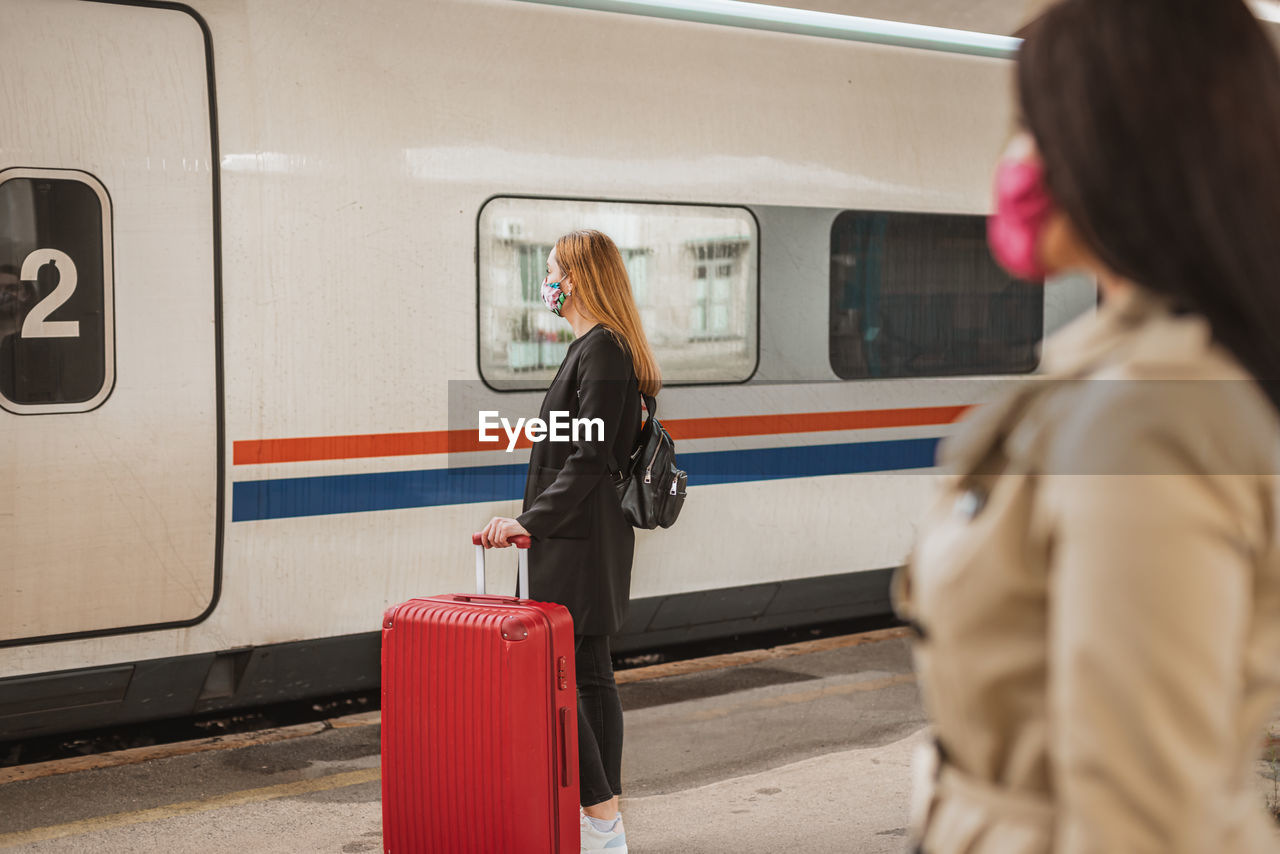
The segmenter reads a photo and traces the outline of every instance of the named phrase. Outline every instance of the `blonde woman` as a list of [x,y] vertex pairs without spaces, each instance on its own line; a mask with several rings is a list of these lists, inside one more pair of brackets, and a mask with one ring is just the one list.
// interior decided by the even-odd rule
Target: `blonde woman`
[[530,598],[564,604],[574,617],[581,801],[581,851],[628,852],[619,807],[623,717],[610,659],[609,637],[622,626],[628,603],[635,533],[623,516],[613,479],[626,463],[636,441],[641,422],[640,394],[656,395],[661,385],[660,373],[641,325],[622,257],[612,239],[598,231],[584,229],[561,237],[548,257],[542,292],[547,308],[570,323],[575,337],[541,405],[540,418],[550,422],[551,412],[567,412],[570,419],[601,419],[604,434],[586,432],[571,442],[541,441],[533,446],[521,515],[517,519],[493,518],[481,534],[486,547],[506,547],[514,535],[530,534]]

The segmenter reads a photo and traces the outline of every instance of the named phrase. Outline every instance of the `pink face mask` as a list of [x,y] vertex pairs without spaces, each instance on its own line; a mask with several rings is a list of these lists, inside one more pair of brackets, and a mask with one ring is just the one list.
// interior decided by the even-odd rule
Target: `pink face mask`
[[1038,252],[1041,236],[1054,204],[1044,184],[1043,166],[1039,160],[1006,157],[998,164],[995,180],[996,212],[988,221],[988,243],[997,262],[1014,276],[1028,280],[1043,279],[1048,273],[1040,261]]

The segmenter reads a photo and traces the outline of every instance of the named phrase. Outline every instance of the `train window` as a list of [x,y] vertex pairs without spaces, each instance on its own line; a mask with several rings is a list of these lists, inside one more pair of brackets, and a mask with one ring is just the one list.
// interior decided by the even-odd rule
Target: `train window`
[[1042,336],[1044,321],[1044,286],[1024,283],[1009,276],[993,261],[987,248],[984,216],[846,211],[837,216],[831,231],[829,359],[834,372],[843,379],[1026,373],[1039,364],[1035,349]]
[[110,201],[104,187],[90,174],[69,170],[8,169],[0,173],[0,406],[12,412],[27,414],[86,411],[99,405],[110,392],[114,377]]
[[478,236],[480,364],[482,375],[491,386],[501,389],[546,387],[553,377],[573,336],[566,323],[548,312],[540,297],[546,258],[558,237],[574,229],[595,228],[611,236],[621,251],[645,331],[668,384],[744,381],[753,373],[757,359],[758,230],[754,217],[744,208],[521,198],[494,198],[480,211]]

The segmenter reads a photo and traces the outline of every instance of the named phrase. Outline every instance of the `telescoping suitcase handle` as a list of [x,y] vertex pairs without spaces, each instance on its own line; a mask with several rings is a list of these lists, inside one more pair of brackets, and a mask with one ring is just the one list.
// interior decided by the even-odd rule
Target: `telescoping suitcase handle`
[[[516,598],[528,598],[529,594],[528,567],[528,550],[531,544],[531,538],[526,535],[516,535],[509,538],[511,543],[519,550]],[[473,533],[472,541],[476,548],[476,577],[477,595],[485,595],[485,549],[481,542],[481,533]]]

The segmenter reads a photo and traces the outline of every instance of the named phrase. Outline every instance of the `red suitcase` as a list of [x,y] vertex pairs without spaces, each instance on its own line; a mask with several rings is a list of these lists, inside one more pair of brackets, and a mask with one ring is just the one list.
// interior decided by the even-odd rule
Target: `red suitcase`
[[[381,739],[384,852],[402,854],[576,854],[580,849],[576,693],[572,619],[564,606],[484,593],[484,551],[476,534],[478,595],[444,595],[411,600],[388,609],[383,619]],[[519,592],[527,595],[527,537],[516,537],[520,551]]]

